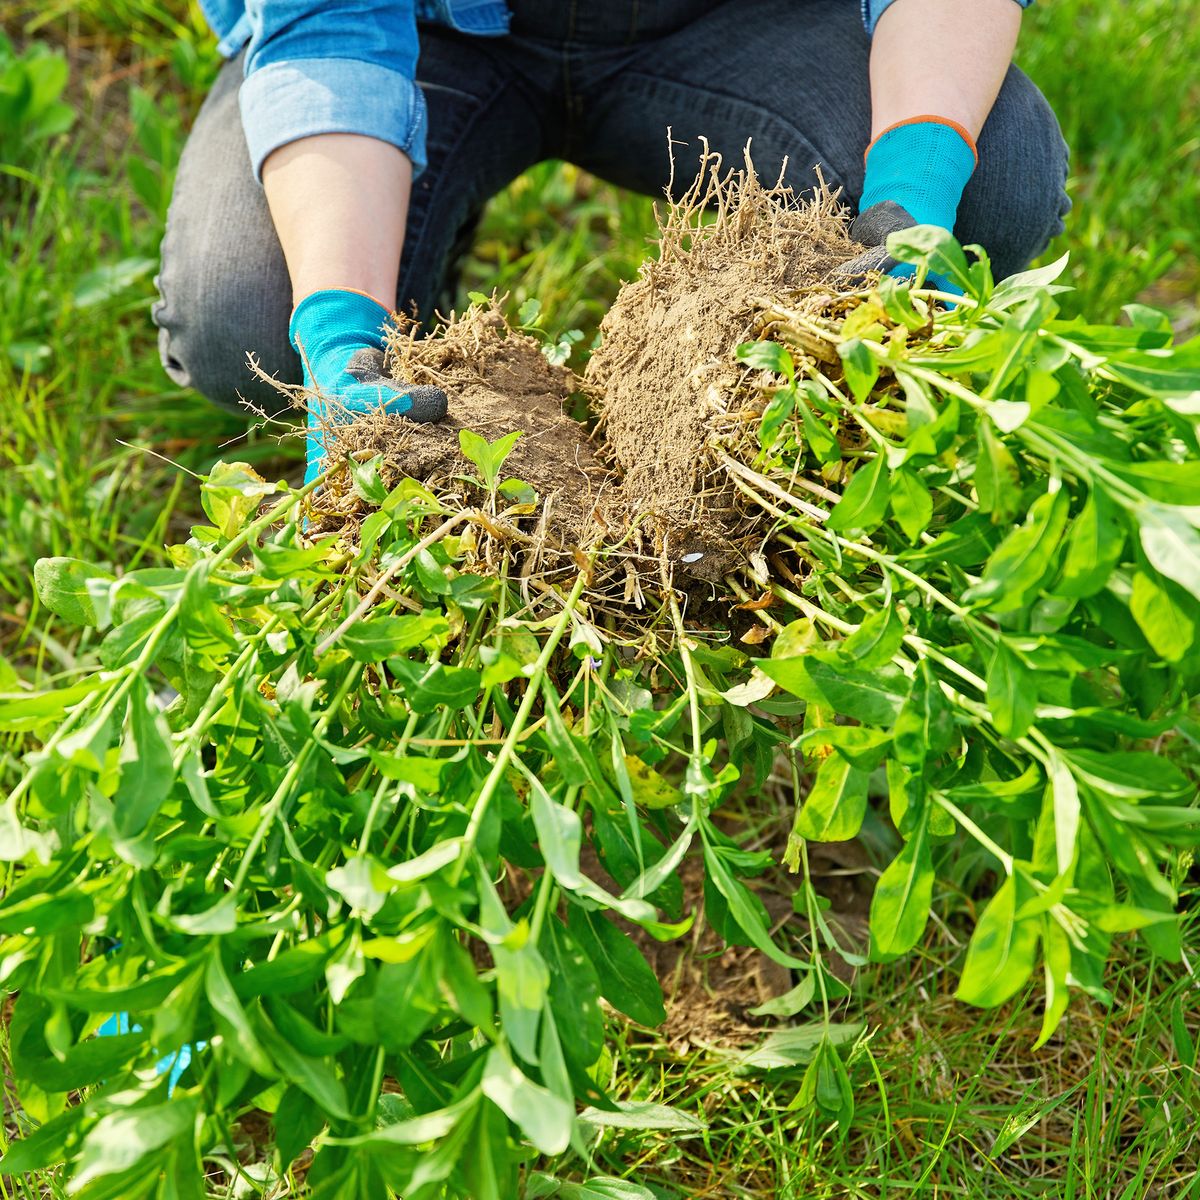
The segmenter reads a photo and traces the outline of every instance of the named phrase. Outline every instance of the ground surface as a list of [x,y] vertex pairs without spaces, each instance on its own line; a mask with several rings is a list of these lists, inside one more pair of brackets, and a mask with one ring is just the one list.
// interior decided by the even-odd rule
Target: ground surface
[[[736,1048],[754,1043],[753,1006],[780,986],[749,951],[710,957],[701,938],[685,963],[662,963],[672,1019],[658,1036],[625,1029],[613,1047],[612,1084],[617,1094],[704,1108],[712,1125],[705,1140],[606,1137],[598,1154],[604,1169],[694,1197],[918,1196],[1120,1198],[1200,1196],[1198,995],[1193,977],[1153,963],[1135,943],[1113,982],[1114,1006],[1076,1008],[1044,1051],[1031,1053],[1041,1015],[1025,996],[990,1014],[965,1009],[948,994],[965,899],[941,896],[948,923],[909,964],[853,973],[842,1020],[865,1020],[877,1033],[853,1066],[858,1110],[851,1135],[840,1139],[791,1109],[796,1080],[747,1065]],[[184,132],[218,64],[199,15],[175,0],[61,0],[50,5],[4,4],[2,30],[20,44],[40,36],[69,55],[76,121],[67,137],[20,147],[0,176],[0,397],[0,681],[76,670],[91,659],[95,646],[38,609],[30,583],[32,563],[45,554],[67,554],[124,566],[152,565],[164,542],[194,519],[195,492],[182,471],[146,451],[201,472],[217,457],[249,459],[268,475],[300,475],[300,445],[215,413],[197,396],[173,387],[159,369],[148,313],[158,241]],[[1200,328],[1200,75],[1200,16],[1175,0],[1134,0],[1123,5],[1063,0],[1030,11],[1019,60],[1054,103],[1074,152],[1069,228],[1047,257],[1071,251],[1072,307],[1105,321],[1133,298],[1167,308],[1181,333]],[[576,365],[621,281],[634,275],[653,228],[649,200],[622,194],[569,168],[546,165],[521,178],[490,209],[464,272],[462,288],[509,291],[512,309],[539,298],[551,334],[582,328]],[[822,863],[834,917],[852,945],[874,877],[868,838],[864,853]],[[743,816],[740,831],[752,844],[776,846],[791,818],[766,796],[762,811]],[[0,1196],[59,1194],[54,1180],[28,1185],[0,1178]]]

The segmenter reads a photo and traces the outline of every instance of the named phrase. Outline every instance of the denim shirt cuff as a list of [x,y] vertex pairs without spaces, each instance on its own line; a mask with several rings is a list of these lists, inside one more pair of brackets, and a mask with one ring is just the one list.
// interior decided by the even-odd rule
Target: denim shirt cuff
[[[863,22],[868,34],[873,34],[877,23],[884,11],[892,4],[895,0],[861,0]],[[1028,8],[1035,0],[1014,0],[1023,8]]]
[[313,58],[268,63],[249,74],[242,83],[238,100],[255,177],[261,182],[262,163],[274,149],[303,137],[327,133],[355,133],[374,137],[395,145],[411,159],[415,178],[426,166],[426,113],[423,95],[415,83],[399,71],[357,59]]

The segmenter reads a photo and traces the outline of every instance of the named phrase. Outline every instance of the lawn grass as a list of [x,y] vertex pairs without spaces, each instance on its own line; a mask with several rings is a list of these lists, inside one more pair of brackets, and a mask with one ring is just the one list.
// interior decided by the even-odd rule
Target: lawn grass
[[[217,457],[248,459],[268,473],[300,475],[300,453],[173,386],[160,369],[149,314],[153,271],[175,159],[217,61],[195,10],[153,0],[61,0],[5,13],[6,33],[44,37],[70,54],[79,120],[72,132],[0,181],[0,429],[0,682],[69,674],[90,658],[93,646],[38,609],[31,584],[32,564],[44,554],[73,555],[127,569],[157,563],[168,532],[191,521],[197,501],[185,469],[203,471]],[[948,996],[958,904],[947,901],[947,931],[910,963],[864,970],[838,1019],[864,1019],[874,1033],[854,1062],[857,1112],[849,1134],[815,1127],[807,1111],[791,1108],[798,1080],[739,1073],[729,1058],[695,1046],[682,1056],[664,1041],[628,1027],[616,1031],[611,1083],[621,1096],[667,1102],[708,1117],[705,1138],[652,1138],[607,1132],[596,1147],[597,1166],[681,1197],[1050,1197],[1080,1200],[1200,1197],[1198,986],[1193,976],[1155,962],[1134,940],[1114,980],[1112,1010],[1081,1005],[1043,1051],[1031,1052],[1040,1016],[1030,994],[991,1014],[964,1008]],[[1107,321],[1136,298],[1168,307],[1181,331],[1200,321],[1200,74],[1200,19],[1184,4],[1162,0],[1058,0],[1029,11],[1018,59],[1052,99],[1073,150],[1069,228],[1046,258],[1070,251],[1068,309]],[[582,328],[585,348],[620,283],[635,272],[654,228],[650,200],[619,192],[569,167],[548,163],[529,172],[489,206],[460,289],[507,292],[512,307],[537,297],[552,331]],[[60,1194],[53,1180],[0,1180],[0,1198]],[[1193,961],[1200,944],[1194,920],[1187,936]],[[11,762],[0,745],[0,775]]]

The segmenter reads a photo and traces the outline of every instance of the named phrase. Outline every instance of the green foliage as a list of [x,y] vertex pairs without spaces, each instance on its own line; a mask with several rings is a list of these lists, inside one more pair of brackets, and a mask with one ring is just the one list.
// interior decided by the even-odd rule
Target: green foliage
[[69,69],[65,57],[41,42],[30,43],[21,53],[17,53],[9,39],[0,32],[0,173],[7,168],[27,168],[32,164],[45,143],[70,129],[76,116],[72,107],[60,99],[67,83]]
[[[273,436],[244,435],[243,425],[169,383],[159,368],[147,317],[151,274],[120,263],[156,257],[161,211],[185,128],[219,61],[197,6],[134,0],[58,0],[20,7],[27,33],[110,48],[152,98],[168,128],[154,132],[144,104],[137,120],[153,150],[131,133],[119,81],[104,91],[104,112],[87,111],[87,141],[43,140],[18,159],[32,174],[0,216],[0,413],[5,431],[0,487],[0,588],[5,596],[4,650],[22,676],[47,686],[30,692],[0,658],[7,778],[25,738],[52,729],[99,685],[85,670],[101,652],[114,663],[145,639],[156,618],[153,605],[114,626],[78,628],[35,601],[31,565],[42,556],[68,556],[128,572],[155,565],[194,506],[179,474],[116,439],[154,446],[202,472],[227,440],[271,478],[286,469]],[[857,1084],[854,1140],[824,1144],[780,1065],[747,1087],[720,1070],[687,1062],[666,1072],[643,1039],[620,1034],[593,1071],[600,1081],[670,1105],[717,1097],[700,1154],[682,1136],[665,1140],[658,1158],[673,1181],[709,1170],[718,1190],[734,1178],[817,1196],[860,1192],[868,1178],[977,1196],[1086,1192],[1098,1178],[1134,1197],[1173,1180],[1195,1160],[1195,1004],[1183,977],[1126,941],[1119,956],[1112,1016],[1088,1012],[1070,1026],[1071,1053],[1037,1056],[998,1053],[1026,1037],[1018,1004],[976,1014],[929,1000],[925,967],[908,975],[909,959],[865,972],[860,991],[871,1024],[892,1027],[897,1012],[919,1014],[894,1039],[885,1035],[847,1055]],[[1064,311],[1110,321],[1148,285],[1181,329],[1195,314],[1197,143],[1188,136],[1198,42],[1188,6],[1161,0],[1114,6],[1063,0],[1027,11],[1019,59],[1055,106],[1072,149],[1072,216],[1050,258],[1072,251]],[[534,168],[491,204],[464,268],[464,288],[511,291],[513,308],[536,295],[561,328],[594,331],[621,279],[632,276],[655,229],[649,203],[556,162]],[[1129,555],[1126,520],[1089,501],[1072,514],[1063,552],[1072,563],[1054,593],[1106,606],[1113,566],[1099,555]],[[1189,593],[1171,578],[1134,569],[1128,606],[1136,624],[1116,633],[1145,639],[1164,662],[1183,661],[1195,635]],[[36,1068],[23,1076],[18,1097],[41,1128],[13,1145],[5,1169],[60,1160],[108,1110],[104,1095],[87,1112],[39,1089]],[[980,509],[1001,528],[1024,518],[1025,489],[998,424],[982,423],[974,482]],[[1034,690],[1013,691],[1033,670],[1018,639],[1000,668],[981,651],[977,668],[1001,738],[1021,737],[1021,707],[1047,706]],[[87,890],[56,900],[64,870],[9,909],[4,938],[11,945],[33,921],[49,936],[92,919]],[[987,879],[997,860],[958,837],[947,846],[945,813],[927,808],[930,863],[956,893]],[[833,464],[842,450],[823,415],[824,391],[807,380],[781,403],[776,437],[791,435],[793,412],[817,462]],[[326,1126],[316,1102],[292,1084],[268,1091],[285,1160]],[[421,1124],[395,1096],[380,1097],[378,1114],[403,1154],[442,1128],[461,1157],[478,1127],[454,1127],[454,1113]],[[608,1129],[595,1171],[656,1170],[618,1114],[591,1109],[587,1129]],[[105,981],[91,1025],[119,1004],[151,1013],[172,994],[172,975],[140,981],[135,970]],[[671,891],[672,857],[644,844],[646,864],[608,813],[607,850],[639,895],[638,875]],[[826,745],[872,771],[891,735],[884,729],[843,723],[814,731],[804,747]],[[51,859],[61,846],[50,816],[21,820],[0,808],[0,841],[15,858]],[[584,1185],[530,1172],[526,1194],[645,1199],[649,1189],[601,1178]],[[200,1166],[174,1145],[146,1159],[165,1194],[194,1195]],[[556,956],[542,941],[556,1011],[583,1013],[580,1000],[555,997],[559,980],[583,977],[582,995],[596,995],[577,951]],[[1032,808],[1040,767],[1027,777],[987,782],[988,804]],[[424,761],[377,750],[379,768],[414,786],[437,787]],[[453,954],[443,968],[475,1025],[492,1018]],[[1182,753],[1194,730],[1156,715],[1130,745],[1161,736],[1169,754]],[[1027,819],[971,809],[983,832],[1004,840]],[[3,1188],[18,1194],[63,1194],[57,1171],[28,1186],[5,1175]],[[263,993],[310,970],[303,953],[263,978]],[[143,1034],[106,1051],[117,1066],[148,1059]],[[639,807],[644,797],[634,763],[658,762],[653,736],[626,759]],[[1154,678],[1137,683],[1146,650],[1140,641],[1123,672],[1153,705]],[[613,693],[632,705],[626,739],[652,722],[616,679]],[[1060,1077],[1058,1064],[1084,1057],[1093,1068],[1080,1087]],[[499,681],[515,659],[485,644],[480,657]],[[790,1013],[820,999],[814,973],[805,973]],[[131,725],[126,707],[105,757],[116,764]],[[1046,926],[1045,959],[1061,964],[1066,935]],[[902,847],[913,847],[915,882],[926,876],[918,826]],[[775,695],[750,712],[795,710],[803,703]],[[892,902],[890,921],[924,909],[916,882],[914,903]],[[102,283],[101,300],[78,313],[73,297],[96,295],[87,277]],[[890,867],[875,896],[905,895]],[[261,1047],[271,1039],[239,1021],[239,1038]],[[310,551],[261,542],[260,569],[272,554]],[[956,549],[967,556],[982,532],[968,525]],[[1008,729],[992,691],[1012,696]],[[31,1006],[14,1031],[51,1016]],[[979,785],[963,784],[957,801],[973,806]],[[115,1178],[111,1194],[134,1195],[138,1185]],[[233,1017],[213,966],[213,996]],[[1062,660],[1057,677],[1094,671]],[[101,1084],[111,1066],[93,1061],[90,1078]],[[364,1190],[380,1183],[366,1168],[356,1181]],[[872,911],[873,946],[886,927]],[[154,892],[138,902],[143,915],[160,899]],[[943,1072],[960,1081],[947,1099]],[[243,1107],[226,1095],[225,1117]],[[319,958],[327,942],[305,943]]]
[[1042,90],[1054,109],[1071,152],[1068,190],[1073,203],[1064,234],[1048,249],[1047,261],[1070,250],[1069,282],[1076,290],[1063,300],[1069,314],[1086,313],[1096,320],[1116,321],[1132,297],[1157,305],[1177,304],[1179,317],[1195,329],[1200,288],[1200,224],[1194,218],[1200,206],[1200,142],[1181,131],[1194,126],[1196,57],[1200,49],[1200,31],[1193,10],[1172,0],[1140,0],[1113,6],[1090,0],[1061,0],[1052,5],[1032,5],[1024,16],[1017,61]]
[[[379,499],[371,559],[329,540],[306,544],[295,518],[306,495],[266,481],[244,464],[217,464],[201,488],[207,523],[170,551],[173,565],[118,575],[66,558],[42,560],[35,573],[43,605],[103,637],[105,669],[80,686],[22,695],[0,710],[0,727],[40,739],[0,821],[0,860],[21,865],[0,906],[0,984],[19,993],[12,1025],[12,1063],[20,1096],[36,1112],[40,1097],[66,1119],[17,1144],[6,1170],[42,1169],[65,1159],[73,1185],[151,1195],[163,1161],[194,1187],[201,1156],[217,1153],[223,1125],[251,1103],[277,1114],[276,1172],[317,1137],[309,1182],[340,1196],[372,1182],[408,1196],[436,1182],[448,1196],[516,1195],[528,1145],[552,1157],[586,1144],[577,1101],[617,1112],[596,1071],[606,1046],[600,1000],[651,1027],[665,1018],[661,985],[619,917],[667,940],[691,927],[670,872],[699,833],[715,888],[710,907],[738,935],[807,970],[770,940],[765,910],[739,877],[763,868],[716,829],[711,814],[738,781],[691,689],[694,740],[677,743],[678,710],[658,711],[645,668],[632,669],[590,629],[581,576],[547,616],[530,613],[507,583],[459,572],[451,540],[422,546],[427,524],[446,517],[432,495],[405,482]],[[344,621],[373,562],[392,564],[392,589],[406,599]],[[556,1195],[641,1196],[638,1187],[599,1179],[585,1185],[555,1181]],[[463,439],[492,487],[506,447]],[[147,1068],[187,1047],[193,1057],[176,1088]],[[588,842],[620,891],[596,884],[579,865]],[[705,660],[706,687],[747,661],[735,654]],[[131,1033],[97,1039],[95,1028],[112,1012],[127,1013]],[[404,1106],[384,1109],[379,1086],[386,1076],[403,1087]],[[518,866],[536,881],[531,894],[496,884]],[[767,747],[778,736],[768,722],[752,719],[748,736]],[[660,1107],[650,1127],[696,1120]],[[686,640],[676,670],[696,672]],[[158,695],[164,682],[179,694],[165,708]],[[495,673],[499,649],[516,670]]]
[[[1002,874],[971,938],[957,994],[971,1004],[998,1006],[1023,987],[1041,960],[1049,990],[1042,1041],[1056,1029],[1071,985],[1105,999],[1102,975],[1114,931],[1138,930],[1157,954],[1179,960],[1176,879],[1200,837],[1195,781],[1170,760],[1145,749],[1196,736],[1192,712],[1200,675],[1193,643],[1200,612],[1200,428],[1194,397],[1200,393],[1200,338],[1177,346],[1168,324],[1141,315],[1131,328],[1060,319],[1046,269],[994,285],[981,250],[971,264],[949,234],[928,226],[893,236],[888,246],[897,256],[956,278],[968,292],[951,310],[929,310],[920,295],[885,283],[862,304],[875,318],[873,331],[847,337],[849,327],[790,313],[778,336],[795,347],[826,339],[842,358],[845,387],[811,367],[823,421],[857,455],[828,514],[797,502],[785,536],[805,565],[803,616],[783,631],[757,669],[804,702],[815,721],[853,720],[856,734],[807,722],[804,739],[826,749],[792,838],[832,841],[855,836],[865,812],[870,770],[884,764],[891,816],[903,842],[877,887],[871,913],[871,953],[888,961],[919,943],[930,912],[938,845],[950,837],[974,839]],[[763,475],[745,474],[749,496],[760,482],[778,508],[797,475],[835,474],[793,414],[756,458]],[[781,347],[742,347],[742,361],[788,376],[793,368]]]
[[[960,272],[972,290],[952,311],[929,311],[919,289],[863,297],[873,320],[834,324],[795,314],[796,345],[743,349],[742,362],[783,381],[764,412],[746,492],[764,481],[811,600],[772,585],[798,612],[763,658],[695,642],[668,596],[674,645],[630,666],[595,625],[584,597],[587,571],[539,613],[503,578],[462,573],[454,516],[411,480],[387,491],[373,462],[354,465],[353,487],[373,508],[366,550],[301,535],[304,497],[240,464],[217,464],[201,487],[206,523],[170,551],[172,566],[118,574],[65,557],[42,560],[35,573],[43,605],[100,636],[104,672],[0,706],[0,728],[40,739],[0,821],[0,858],[21,865],[0,907],[0,983],[17,992],[11,1061],[19,1093],[65,1119],[17,1148],[15,1162],[147,1196],[163,1159],[185,1180],[216,1150],[222,1126],[249,1104],[277,1113],[276,1172],[315,1138],[310,1184],[334,1194],[372,1187],[476,1197],[607,1189],[525,1175],[530,1154],[584,1153],[590,1126],[578,1108],[616,1109],[598,1071],[607,1047],[600,1000],[644,1027],[665,1020],[661,985],[628,929],[667,941],[691,928],[673,872],[689,853],[703,863],[705,920],[728,943],[753,947],[800,978],[764,1015],[816,1017],[776,1031],[738,1069],[796,1072],[796,1103],[844,1133],[855,1119],[860,1027],[833,1020],[840,985],[822,963],[825,949],[862,964],[825,921],[808,864],[808,843],[856,838],[883,793],[896,836],[871,904],[870,956],[886,963],[921,941],[950,849],[974,842],[991,858],[956,994],[971,1005],[997,1007],[1045,973],[1044,1040],[1054,1032],[1077,988],[1102,1001],[1113,936],[1136,931],[1162,958],[1179,959],[1178,866],[1200,837],[1194,782],[1146,739],[1189,734],[1196,657],[1172,641],[1200,617],[1200,587],[1180,562],[1200,510],[1192,392],[1200,389],[1200,354],[1151,322],[1126,330],[1059,320],[1044,275],[993,285],[980,257]],[[753,791],[791,740],[809,754],[813,779],[796,814],[787,861],[804,872],[795,900],[812,933],[805,949],[777,941],[752,880],[771,856],[739,847],[713,819],[741,779]],[[462,433],[463,448],[493,500],[513,442]],[[964,253],[943,234],[921,230],[894,249],[955,266]],[[780,509],[796,476],[823,476],[831,507]],[[841,350],[846,379],[817,372],[798,347],[817,336]],[[193,1058],[173,1092],[148,1066],[187,1047]],[[364,612],[356,599],[378,565],[388,570],[391,598]],[[806,415],[841,446],[835,459],[806,442]],[[97,1040],[96,1025],[120,1010],[132,1032]],[[581,868],[586,847],[613,882],[603,886]],[[382,1108],[382,1079],[398,1082],[404,1104]],[[656,1108],[651,1126],[690,1117]],[[803,717],[801,736],[769,713]],[[164,681],[179,694],[165,709],[156,697]],[[140,1136],[111,1138],[138,1115]],[[1019,497],[998,504],[999,475]],[[769,698],[775,684],[801,705]]]

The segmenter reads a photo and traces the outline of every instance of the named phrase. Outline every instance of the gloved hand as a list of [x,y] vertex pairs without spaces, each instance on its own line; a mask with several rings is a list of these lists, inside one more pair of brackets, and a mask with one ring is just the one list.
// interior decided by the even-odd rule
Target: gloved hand
[[399,414],[419,423],[438,422],[447,412],[446,394],[435,386],[408,386],[384,376],[384,331],[390,319],[389,309],[366,294],[344,289],[327,289],[308,294],[295,308],[289,326],[289,339],[302,358],[304,387],[318,394],[309,401],[305,484],[309,483],[325,469],[326,449],[322,423],[345,420],[383,408],[388,414]]
[[[866,151],[866,177],[858,215],[850,226],[851,237],[869,248],[840,267],[837,274],[859,279],[869,272],[878,270],[897,278],[912,278],[917,270],[912,264],[898,262],[885,250],[888,234],[920,224],[931,224],[952,231],[963,191],[977,163],[976,146],[964,128],[941,118],[924,116],[892,126],[875,139]],[[926,278],[930,287],[961,295],[961,289],[931,271]]]

